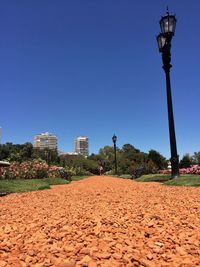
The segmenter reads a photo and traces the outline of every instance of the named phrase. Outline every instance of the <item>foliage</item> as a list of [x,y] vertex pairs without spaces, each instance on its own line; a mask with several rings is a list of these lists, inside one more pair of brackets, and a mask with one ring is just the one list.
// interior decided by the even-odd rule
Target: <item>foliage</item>
[[7,160],[11,162],[15,161],[16,162],[21,162],[36,159],[40,159],[44,160],[49,164],[58,164],[59,162],[59,158],[57,150],[53,150],[47,149],[41,150],[34,148],[32,144],[27,142],[28,143],[22,144],[16,144],[8,143],[0,145],[0,160]]
[[0,145],[0,160],[18,161],[23,161],[31,158],[32,156],[33,151],[33,147],[31,143],[19,144],[13,145],[15,144],[9,143],[4,144]]
[[48,165],[52,165],[59,164],[60,160],[60,158],[59,158],[57,150],[53,149],[48,149],[48,148],[41,150],[37,148],[34,148],[33,151],[32,158],[35,159],[41,159],[47,162]]
[[181,160],[180,163],[180,168],[186,168],[190,167],[193,163],[192,156],[191,158],[189,154],[185,154]]
[[95,161],[95,160],[88,158],[88,159],[83,156],[79,155],[64,155],[60,156],[60,165],[64,167],[71,175],[85,175],[98,174],[98,162]]
[[[60,172],[63,168],[56,166],[48,166],[48,165],[45,161],[39,160],[34,160],[32,161],[26,161],[21,163],[17,162],[12,162],[10,166],[8,167],[1,167],[0,170],[0,179],[12,179],[10,180],[17,179],[33,179],[50,178],[54,178],[61,177],[61,173]],[[68,173],[68,177],[72,176]],[[65,170],[66,172],[67,174],[67,170]]]
[[152,161],[157,167],[158,169],[162,169],[167,168],[167,162],[166,158],[165,158],[158,152],[154,150],[150,150],[148,155],[148,159]]
[[[180,168],[179,170],[180,174],[195,174],[200,175],[200,166],[196,165],[194,165],[189,168]],[[165,170],[160,170],[159,173],[164,174],[170,174],[171,172],[172,171],[167,169]]]
[[199,165],[200,167],[200,151],[198,152],[194,152],[194,154],[192,158],[194,165]]
[[[47,149],[41,150],[35,149],[31,143],[26,143],[21,145],[17,144],[7,143],[0,146],[0,160],[6,160],[12,163],[10,167],[4,170],[4,175],[0,174],[0,177],[4,179],[8,178],[13,179],[19,178],[24,179],[29,179],[49,177],[59,177],[63,175],[65,177],[86,175],[86,176],[94,174],[95,175],[99,174],[99,169],[102,165],[105,174],[115,175],[114,151],[113,146],[105,146],[99,150],[99,154],[93,154],[86,158],[80,155],[58,155],[57,150],[51,150]],[[167,169],[167,160],[158,152],[154,150],[150,150],[147,154],[141,151],[130,144],[124,144],[121,149],[119,148],[116,149],[117,163],[117,175],[127,174],[134,176],[142,170],[142,173],[147,174],[153,174],[158,172],[158,170],[164,170],[163,173],[169,173]],[[195,152],[191,158],[188,154],[184,155],[180,163],[181,168],[185,168],[189,167],[193,164],[200,165],[200,152]],[[38,166],[35,162],[41,162]],[[61,166],[63,170],[61,173]]]

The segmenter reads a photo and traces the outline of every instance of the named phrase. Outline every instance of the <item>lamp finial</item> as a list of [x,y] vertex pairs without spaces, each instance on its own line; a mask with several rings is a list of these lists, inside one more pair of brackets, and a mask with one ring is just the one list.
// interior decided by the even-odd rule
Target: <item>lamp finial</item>
[[166,12],[168,16],[169,14],[169,9],[167,4],[167,11]]

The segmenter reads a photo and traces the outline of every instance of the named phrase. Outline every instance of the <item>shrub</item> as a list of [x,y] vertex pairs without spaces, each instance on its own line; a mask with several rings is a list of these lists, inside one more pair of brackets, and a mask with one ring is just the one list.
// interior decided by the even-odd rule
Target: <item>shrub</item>
[[[180,171],[180,174],[195,174],[200,175],[200,166],[196,165],[191,166],[193,167],[186,168],[182,168],[178,171]],[[169,169],[165,169],[167,170],[160,170],[159,173],[164,174],[170,174],[171,172],[171,170]]]
[[0,179],[32,179],[51,178],[56,178],[61,177],[60,171],[61,167],[54,166],[50,166],[49,168],[48,164],[44,161],[39,160],[35,160],[33,161],[27,161],[22,163],[16,162],[10,163],[12,164],[8,167],[4,167],[0,168]]

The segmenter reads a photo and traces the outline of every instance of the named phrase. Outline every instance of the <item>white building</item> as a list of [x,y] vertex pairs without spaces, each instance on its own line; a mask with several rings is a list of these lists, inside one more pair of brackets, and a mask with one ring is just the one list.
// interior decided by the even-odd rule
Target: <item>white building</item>
[[88,137],[82,136],[80,136],[76,138],[75,141],[75,153],[80,154],[78,155],[82,155],[86,157],[89,155],[89,148]]
[[42,150],[43,149],[53,149],[51,150],[57,149],[57,139],[56,135],[54,135],[48,132],[46,132],[44,133],[38,134],[34,136],[34,147]]

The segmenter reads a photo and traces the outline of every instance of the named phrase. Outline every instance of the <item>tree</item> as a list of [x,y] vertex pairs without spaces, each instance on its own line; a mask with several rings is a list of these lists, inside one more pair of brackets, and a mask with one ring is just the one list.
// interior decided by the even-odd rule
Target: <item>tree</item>
[[[105,171],[109,171],[113,169],[114,167],[114,150],[112,146],[106,146],[102,148],[99,151],[99,165],[103,164],[102,163],[103,161],[104,165]],[[118,147],[117,149],[117,160],[118,158]]]
[[125,157],[130,160],[136,160],[138,155],[140,152],[140,150],[135,148],[133,145],[129,144],[125,144],[124,146],[123,144],[122,151],[123,152]]
[[[74,170],[75,175],[77,175],[84,174],[82,175],[89,174],[98,174],[98,165],[99,167],[98,161],[93,160],[95,159],[87,158],[83,157],[85,156],[79,155],[61,155],[60,158],[60,165],[66,168],[70,169],[70,168]],[[91,157],[94,158],[94,156]]]
[[30,143],[28,142],[23,145],[22,146],[19,153],[23,161],[24,160],[28,160],[32,159],[33,153],[33,145]]
[[58,164],[60,161],[60,159],[58,155],[57,149],[51,149],[47,148],[40,150],[42,149],[34,148],[33,153],[33,158],[45,160],[48,164]]
[[153,161],[155,165],[156,165],[158,169],[163,169],[167,168],[167,162],[166,158],[161,155],[160,153],[155,150],[150,150],[148,155],[148,159]]
[[192,157],[190,157],[190,156],[188,153],[184,155],[180,162],[180,168],[187,168],[191,166],[192,164]]
[[193,163],[197,165],[200,165],[200,151],[198,152],[194,152],[194,154],[192,158],[193,158]]
[[5,144],[1,145],[0,146],[0,160],[4,160],[8,158],[9,157],[11,153],[10,152],[9,146]]
[[0,146],[0,160],[3,160],[7,159],[10,161],[17,161],[21,162],[25,160],[29,160],[32,159],[33,151],[33,146],[32,144],[27,142],[28,143],[22,144],[16,144],[8,143],[1,145]]

